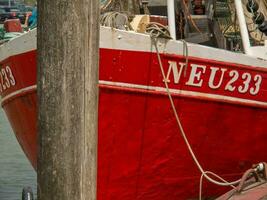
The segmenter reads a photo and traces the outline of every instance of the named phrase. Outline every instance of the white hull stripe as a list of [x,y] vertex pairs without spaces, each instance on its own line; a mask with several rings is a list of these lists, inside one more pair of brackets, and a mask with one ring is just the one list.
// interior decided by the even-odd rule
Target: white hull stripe
[[[230,103],[239,104],[244,104],[253,106],[266,107],[267,107],[267,102],[258,101],[233,97],[232,97],[221,95],[204,93],[200,92],[190,91],[175,89],[170,89],[170,91],[173,95],[177,95],[186,97],[190,97],[198,99],[204,98],[207,99],[224,102],[226,101]],[[99,84],[110,86],[120,87],[125,88],[138,89],[145,90],[153,92],[159,92],[167,94],[166,88],[162,87],[153,86],[149,86],[136,84],[126,83],[121,82],[101,81],[100,79]]]
[[[188,91],[184,90],[174,89],[170,89],[170,92],[175,95],[186,96],[184,97],[203,98],[219,101],[226,101],[231,102],[237,104],[237,103],[250,105],[254,106],[267,107],[267,103],[265,102],[258,101],[245,99],[235,97],[223,96],[225,95],[210,94],[199,92]],[[127,89],[128,88],[135,89],[148,90],[146,91],[156,92],[167,93],[165,87],[150,86],[135,84],[120,82],[116,82],[100,80],[99,84],[103,85],[119,87]],[[11,93],[4,97],[1,101],[2,104],[6,101],[18,95],[35,90],[37,89],[37,85],[31,85],[33,86],[26,87]]]
[[[148,35],[126,31],[119,30],[113,29],[106,27],[101,26],[100,33],[100,48],[109,49],[123,50],[139,52],[156,52],[155,47],[152,45],[150,37]],[[229,63],[234,63],[254,67],[267,68],[267,61],[253,57],[248,56],[244,54],[236,53],[220,49],[214,48],[209,47],[201,45],[188,43],[188,48],[189,56],[197,58],[213,60]],[[37,31],[38,30],[34,29],[16,38],[11,39],[10,41],[0,46],[0,62],[12,56],[28,52],[34,50],[36,50],[37,46]],[[169,40],[167,43],[165,40],[158,40],[158,48],[161,53],[175,55],[184,55],[183,48],[184,50],[184,44],[180,41]]]
[[9,94],[3,98],[2,97],[1,102],[2,106],[4,102],[18,95],[22,95],[21,94],[29,92],[37,89],[37,85],[33,85],[25,88],[23,88],[19,90],[17,90]]

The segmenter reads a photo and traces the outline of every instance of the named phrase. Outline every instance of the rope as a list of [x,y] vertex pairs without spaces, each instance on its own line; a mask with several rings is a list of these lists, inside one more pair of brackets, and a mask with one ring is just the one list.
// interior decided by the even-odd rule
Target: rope
[[185,40],[182,39],[181,41],[183,42],[183,57],[184,55],[186,59],[186,63],[184,73],[184,75],[185,77],[187,72],[189,60],[188,55],[189,54],[188,51],[188,46]]
[[100,6],[100,10],[103,11],[107,9],[112,2],[114,0],[101,0]]
[[[201,174],[199,188],[199,200],[202,200],[202,192],[203,180],[204,174]],[[229,183],[227,181],[216,174],[212,172],[208,171],[205,171],[205,174],[209,174],[215,177],[225,183]],[[236,187],[232,185],[229,185],[233,188],[236,189]]]
[[[155,47],[159,64],[160,68],[163,78],[167,94],[171,104],[172,109],[174,113],[176,121],[178,125],[181,135],[185,142],[188,149],[194,161],[202,175],[201,176],[205,177],[207,180],[214,184],[221,186],[231,186],[233,187],[241,181],[239,180],[237,180],[232,182],[228,182],[226,181],[222,178],[214,173],[207,171],[203,170],[203,169],[194,152],[188,140],[185,132],[182,125],[176,109],[174,103],[168,84],[168,82],[166,76],[164,72],[163,66],[158,48],[157,43],[157,38],[156,38],[152,35],[151,34],[151,39],[153,44]],[[216,177],[222,181],[218,181],[207,175],[210,174],[211,174]],[[184,41],[183,43],[187,45],[188,44]],[[187,60],[187,64],[188,66],[188,62]]]
[[200,33],[201,35],[202,33],[196,24],[194,20],[193,20],[189,11],[188,5],[186,4],[185,0],[183,0],[183,3],[185,8],[185,12],[187,17],[191,22],[196,31]]
[[263,13],[267,12],[266,11],[266,5],[265,7],[266,2],[264,1],[248,0],[245,6],[244,13],[247,19],[251,21],[251,23],[247,23],[248,30],[251,38],[252,38],[255,43],[255,44],[262,45],[267,35],[267,25],[265,22],[265,17]]
[[127,30],[132,30],[132,28],[129,22],[129,19],[127,14],[125,13],[118,12],[114,11],[116,12],[108,12],[103,14],[100,18],[100,23],[102,26],[106,26],[118,29]]
[[147,33],[152,37],[157,38],[161,37],[160,38],[172,39],[170,35],[169,29],[165,26],[159,23],[155,22],[153,22],[149,23],[146,27],[146,33]]

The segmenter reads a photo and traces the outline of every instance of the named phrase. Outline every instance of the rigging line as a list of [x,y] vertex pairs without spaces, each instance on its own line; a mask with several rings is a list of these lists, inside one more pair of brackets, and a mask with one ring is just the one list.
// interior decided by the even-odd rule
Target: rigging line
[[[204,174],[202,174],[200,178],[199,191],[199,200],[202,200],[202,195],[203,181]],[[227,183],[227,181],[221,177],[214,173],[210,171],[205,171],[205,174],[209,174],[220,180],[225,183]],[[230,185],[232,188],[236,189],[236,187],[232,185]]]
[[186,59],[186,61],[184,73],[184,77],[186,77],[188,66],[189,61],[188,54],[189,56],[188,51],[188,46],[186,45],[186,41],[182,39],[181,41],[183,42],[183,55]]
[[[178,125],[182,136],[191,155],[195,163],[203,176],[210,182],[220,186],[231,186],[233,187],[240,182],[240,179],[232,182],[225,182],[223,181],[219,182],[207,175],[206,171],[204,171],[195,154],[188,140],[182,125],[176,109],[174,103],[168,84],[168,82],[166,76],[164,72],[162,61],[160,56],[157,44],[157,42],[156,38],[152,36],[151,39],[153,44],[154,44],[157,54],[157,56],[161,72],[163,77],[166,90],[175,116],[176,121]],[[216,177],[219,177],[217,174]]]
[[188,19],[190,20],[194,28],[201,34],[203,34],[198,27],[195,22],[192,18],[192,17],[189,11],[188,4],[187,6],[185,0],[183,0],[183,3],[184,5],[187,18]]

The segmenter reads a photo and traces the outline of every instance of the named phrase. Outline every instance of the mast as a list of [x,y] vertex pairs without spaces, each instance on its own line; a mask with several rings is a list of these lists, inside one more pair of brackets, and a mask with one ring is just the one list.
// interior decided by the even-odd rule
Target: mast
[[175,40],[176,40],[176,33],[175,18],[175,5],[174,0],[169,0],[167,1],[168,13],[168,25],[171,37]]
[[238,19],[241,33],[242,41],[245,53],[245,54],[250,55],[252,55],[251,47],[250,42],[249,35],[245,18],[242,2],[241,0],[235,0],[235,4],[237,12]]

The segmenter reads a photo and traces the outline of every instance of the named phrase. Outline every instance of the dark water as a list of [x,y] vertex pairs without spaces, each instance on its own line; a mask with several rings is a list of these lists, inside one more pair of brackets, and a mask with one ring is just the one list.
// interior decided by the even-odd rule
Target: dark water
[[21,192],[23,187],[28,186],[32,187],[35,194],[36,188],[36,173],[23,153],[14,135],[5,115],[2,109],[0,111],[0,200],[21,200]]

